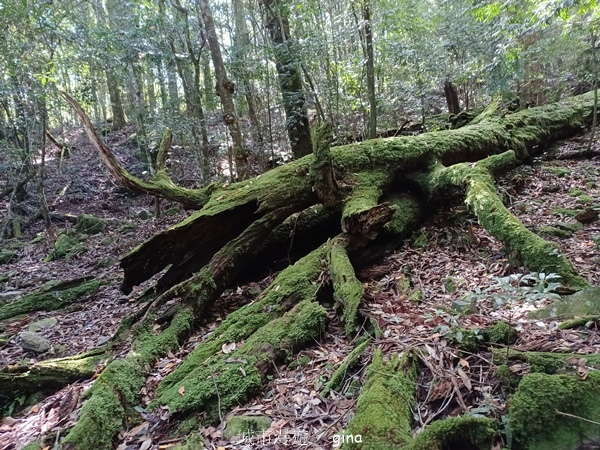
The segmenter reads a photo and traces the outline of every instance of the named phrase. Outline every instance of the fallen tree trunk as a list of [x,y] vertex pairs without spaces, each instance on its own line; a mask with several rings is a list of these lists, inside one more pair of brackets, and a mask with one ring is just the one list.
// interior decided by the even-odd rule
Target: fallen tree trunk
[[[551,141],[577,133],[590,118],[594,101],[589,94],[558,104],[525,110],[502,118],[490,114],[473,126],[410,137],[382,139],[324,150],[317,165],[312,154],[247,181],[193,192],[159,183],[141,184],[127,175],[125,184],[134,183],[139,190],[194,206],[200,210],[179,224],[151,238],[122,259],[125,292],[168,267],[157,285],[158,296],[139,320],[128,357],[110,363],[89,393],[79,421],[66,438],[67,449],[108,448],[134,405],[144,379],[144,368],[176,347],[197,324],[219,295],[250,267],[254,258],[283,241],[281,230],[289,230],[289,237],[305,256],[283,271],[256,301],[231,314],[172,374],[161,383],[152,407],[166,406],[176,416],[216,422],[229,408],[259,391],[275,362],[284,360],[319,336],[326,322],[324,309],[316,302],[318,293],[330,292],[341,310],[347,335],[355,334],[359,323],[358,308],[363,291],[354,274],[354,266],[370,243],[386,234],[405,233],[414,227],[424,215],[419,197],[429,198],[445,193],[451,185],[465,190],[467,203],[485,228],[502,241],[530,269],[556,272],[563,277],[563,283],[576,291],[588,284],[556,247],[527,231],[503,206],[493,187],[493,175],[518,163]],[[331,215],[338,218],[337,230],[329,230],[318,240],[309,231],[319,229]],[[171,299],[179,299],[168,313],[158,314],[161,305]],[[295,239],[300,216],[307,244]],[[114,170],[116,161],[106,157],[107,147],[97,146]],[[221,352],[224,344],[235,349],[232,354]],[[406,443],[409,436],[406,430],[397,438]],[[289,255],[289,247],[283,245],[279,256]],[[328,209],[314,208],[319,202],[327,203]],[[320,289],[331,282],[332,290]]]

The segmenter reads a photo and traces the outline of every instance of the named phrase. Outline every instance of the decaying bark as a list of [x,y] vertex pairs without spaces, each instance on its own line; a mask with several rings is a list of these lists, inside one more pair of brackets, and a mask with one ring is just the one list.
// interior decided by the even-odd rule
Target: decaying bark
[[[165,406],[179,418],[199,418],[214,422],[233,405],[242,403],[260,390],[274,365],[319,337],[328,317],[316,297],[331,291],[349,336],[355,335],[360,323],[358,308],[364,292],[353,271],[357,261],[366,256],[371,245],[387,236],[405,233],[417,224],[423,215],[419,201],[406,188],[421,190],[422,197],[438,196],[452,186],[464,190],[467,203],[482,224],[530,269],[557,272],[569,288],[579,289],[586,285],[571,263],[550,244],[528,231],[504,208],[494,189],[493,176],[528,157],[530,150],[575,133],[590,119],[594,99],[589,94],[557,104],[527,110],[501,118],[490,113],[471,126],[416,136],[373,140],[340,147],[323,147],[321,151],[244,182],[197,191],[174,187],[164,172],[160,181],[146,183],[127,175],[94,133],[83,111],[70,100],[86,124],[86,131],[109,168],[125,186],[178,201],[199,210],[181,223],[151,238],[121,259],[124,272],[123,291],[127,291],[168,267],[157,285],[157,297],[134,324],[132,348],[128,356],[110,363],[90,390],[79,421],[66,438],[66,448],[88,449],[109,448],[134,404],[144,380],[144,368],[180,345],[221,293],[265,253],[274,256],[272,242],[280,242],[287,229],[287,239],[303,250],[300,260],[284,269],[256,300],[233,313],[159,386],[152,408]],[[381,420],[380,409],[375,420],[369,419],[374,402],[358,401],[357,417],[367,418],[350,426],[350,431],[371,430],[375,440],[416,448],[443,448],[449,441],[479,445],[490,443],[490,420],[458,418],[452,431],[434,423],[420,438],[412,440],[409,384],[414,381],[415,366],[408,354],[402,361],[384,364],[378,355],[368,380],[365,393],[382,390],[391,396],[400,391],[406,393],[406,404],[383,404],[397,420],[392,424]],[[337,228],[317,240],[311,230],[322,230],[327,216],[339,219]],[[454,429],[459,437],[477,431],[477,439],[447,441]],[[163,303],[178,298],[168,313],[158,314]],[[394,372],[391,386],[380,374]],[[279,257],[285,257],[290,247],[280,245]],[[298,222],[309,233],[296,234]],[[226,354],[221,351],[225,343],[232,350]],[[332,289],[321,289],[330,282]],[[321,201],[327,208],[316,207]]]

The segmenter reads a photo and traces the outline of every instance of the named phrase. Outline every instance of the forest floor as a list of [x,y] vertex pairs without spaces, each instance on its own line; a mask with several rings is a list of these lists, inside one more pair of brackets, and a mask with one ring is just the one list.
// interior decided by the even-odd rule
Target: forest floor
[[[357,273],[366,290],[361,313],[375,320],[383,333],[370,349],[381,348],[385,355],[397,354],[413,346],[425,349],[419,374],[415,433],[433,420],[459,414],[475,414],[497,418],[506,414],[507,394],[495,376],[491,354],[456,350],[465,329],[482,329],[500,319],[516,327],[519,337],[512,350],[567,351],[582,355],[600,353],[600,335],[596,327],[560,330],[555,320],[528,320],[527,312],[550,301],[541,299],[531,303],[515,284],[500,278],[524,272],[513,264],[500,243],[481,228],[463,204],[457,204],[431,216],[402,246],[380,262]],[[69,131],[74,153],[61,164],[58,158],[49,159],[45,194],[54,212],[64,214],[91,214],[109,220],[105,232],[85,238],[86,252],[66,260],[44,262],[51,249],[41,220],[27,226],[16,258],[0,268],[0,293],[11,291],[31,292],[50,280],[67,280],[89,275],[106,282],[99,291],[60,311],[32,313],[9,322],[4,333],[16,336],[31,324],[52,316],[58,323],[39,332],[52,343],[51,351],[38,356],[24,352],[14,337],[0,348],[0,368],[94,349],[113,334],[121,319],[141,307],[137,299],[150,280],[125,297],[118,288],[122,276],[118,263],[118,258],[152,235],[182,220],[189,212],[177,209],[173,215],[154,218],[154,199],[147,196],[132,196],[114,184],[79,129]],[[272,419],[271,427],[260,437],[229,440],[223,437],[223,425],[201,429],[207,448],[241,449],[332,448],[333,436],[345,427],[354,412],[356,397],[372,352],[363,353],[359,364],[347,375],[343,390],[322,396],[318,392],[354,346],[345,337],[333,305],[329,305],[331,323],[321,340],[298,354],[292,363],[279,367],[262,395],[228,414],[264,415]],[[569,212],[600,203],[600,158],[551,161],[539,160],[506,174],[497,184],[512,212],[530,229],[576,223]],[[121,433],[119,449],[165,449],[178,443],[170,434],[176,425],[144,411],[160,381],[183,361],[188,353],[216,328],[231,311],[252,300],[255,291],[266,286],[275,274],[225,292],[210,315],[178,352],[157,361],[140,396],[141,424]],[[78,408],[66,416],[58,412],[65,396],[88,389],[94,380],[82,380],[3,420],[0,426],[0,450],[18,449],[50,430],[65,430],[76,421]],[[591,284],[600,285],[600,222],[592,222],[562,238],[549,236]],[[129,134],[131,130],[108,134],[107,143],[130,170],[139,172]],[[586,146],[586,135],[556,145],[555,152],[566,154]],[[472,313],[460,315],[454,311],[460,300],[476,293]],[[529,369],[517,362],[509,370],[521,374]],[[55,224],[60,228],[73,226],[66,222]],[[163,211],[177,205],[162,204]]]

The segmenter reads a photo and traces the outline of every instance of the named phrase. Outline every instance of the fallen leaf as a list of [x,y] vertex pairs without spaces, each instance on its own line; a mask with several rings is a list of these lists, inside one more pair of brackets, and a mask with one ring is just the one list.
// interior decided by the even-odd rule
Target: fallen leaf
[[183,386],[181,386],[178,390],[178,391],[180,395],[184,395],[185,391],[185,387]]

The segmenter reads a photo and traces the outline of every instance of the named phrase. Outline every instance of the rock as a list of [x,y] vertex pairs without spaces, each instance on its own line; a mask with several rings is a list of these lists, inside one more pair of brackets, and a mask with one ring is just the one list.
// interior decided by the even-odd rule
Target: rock
[[586,208],[585,210],[575,215],[575,218],[578,222],[583,223],[591,223],[597,220],[599,216],[599,212],[595,210],[590,208]]
[[22,295],[24,291],[13,290],[15,291],[9,291],[0,293],[0,302],[8,302]]
[[269,429],[271,425],[271,418],[264,416],[232,416],[227,421],[227,425],[224,431],[224,439],[230,439],[236,436],[247,438],[249,437],[262,435],[265,431]]
[[92,235],[97,234],[103,231],[106,227],[106,223],[101,219],[92,215],[82,214],[77,217],[76,225],[75,228],[78,232]]
[[28,330],[32,332],[37,332],[42,330],[51,328],[57,325],[58,324],[58,320],[54,317],[49,317],[44,319],[43,319],[33,323],[28,326]]
[[51,347],[50,341],[38,334],[34,332],[28,331],[24,331],[19,334],[21,348],[25,351],[30,351],[36,353],[43,353],[49,350]]
[[80,253],[87,251],[87,248],[80,243],[75,239],[68,236],[69,235],[62,233],[56,240],[53,252],[46,258],[46,262],[61,259],[69,258],[74,255]]
[[137,215],[139,219],[144,220],[148,220],[150,216],[149,212],[145,210],[141,210]]
[[528,314],[529,318],[534,319],[556,318],[561,319],[571,319],[577,316],[600,315],[600,286],[592,286],[556,301],[545,307]]

